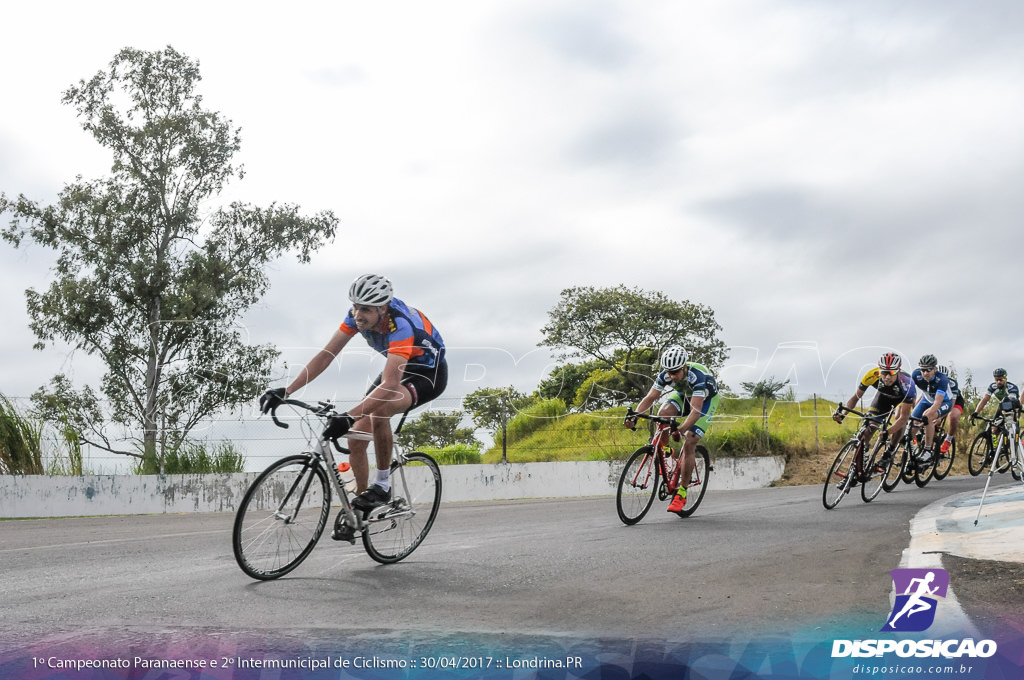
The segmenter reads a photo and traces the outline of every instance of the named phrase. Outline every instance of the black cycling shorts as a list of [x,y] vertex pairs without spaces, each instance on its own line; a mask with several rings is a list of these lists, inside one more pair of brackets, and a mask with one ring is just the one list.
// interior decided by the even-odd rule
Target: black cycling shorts
[[[412,397],[412,403],[409,409],[425,404],[441,395],[447,386],[448,374],[446,361],[441,361],[434,367],[426,367],[408,363],[404,368],[400,383],[408,389]],[[368,390],[368,395],[382,383],[382,375],[380,373]]]
[[872,415],[886,415],[894,410],[903,403],[909,403],[902,397],[893,397],[876,391],[876,395],[867,412]]

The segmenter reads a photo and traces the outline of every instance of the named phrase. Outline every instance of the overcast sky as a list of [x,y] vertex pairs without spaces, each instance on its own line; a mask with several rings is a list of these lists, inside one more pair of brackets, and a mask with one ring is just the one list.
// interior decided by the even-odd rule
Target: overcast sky
[[[168,45],[200,62],[204,103],[241,126],[245,176],[212,202],[294,202],[310,213],[329,208],[341,219],[336,240],[304,267],[285,259],[273,268],[271,293],[244,321],[252,342],[278,344],[290,365],[300,365],[325,343],[345,313],[347,284],[360,273],[380,272],[393,279],[398,295],[431,316],[449,344],[452,369],[448,398],[482,387],[509,385],[530,391],[553,365],[550,353],[537,347],[548,313],[566,286],[624,284],[711,306],[733,355],[720,377],[731,386],[770,375],[791,380],[798,393],[850,394],[863,367],[890,347],[912,360],[928,351],[987,382],[993,366],[1006,366],[1011,380],[1024,381],[1024,318],[1019,300],[1024,179],[1024,3],[1005,1],[705,1],[293,2],[266,12],[250,4],[180,2],[153,9],[135,2],[94,2],[18,3],[5,7],[0,76],[0,191],[48,202],[77,175],[93,178],[107,174],[111,160],[60,101],[65,88],[102,70],[123,46],[156,51]],[[47,287],[51,257],[39,245],[15,249],[0,243],[2,393],[25,397],[59,371],[71,372],[81,384],[99,375],[94,362],[60,347],[34,351],[22,291]],[[377,369],[364,353],[355,352],[309,396],[341,397]]]

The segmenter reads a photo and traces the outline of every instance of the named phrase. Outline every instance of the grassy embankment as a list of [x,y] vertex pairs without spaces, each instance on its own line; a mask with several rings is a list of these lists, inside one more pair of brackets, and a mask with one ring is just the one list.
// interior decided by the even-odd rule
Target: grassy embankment
[[[713,457],[780,455],[786,458],[786,472],[778,484],[821,484],[835,455],[859,424],[859,419],[849,418],[840,426],[830,419],[835,402],[818,399],[816,406],[813,400],[797,402],[769,402],[768,439],[765,434],[761,401],[753,399],[721,399],[719,412],[705,442]],[[621,427],[625,408],[582,414],[566,414],[561,401],[553,400],[535,405],[509,421],[507,452],[509,462],[624,459],[631,452],[648,441],[647,431],[640,427],[635,434]],[[961,433],[953,474],[966,474],[966,443],[971,440],[966,432]],[[495,463],[501,460],[502,453],[500,443],[483,453],[483,463]]]

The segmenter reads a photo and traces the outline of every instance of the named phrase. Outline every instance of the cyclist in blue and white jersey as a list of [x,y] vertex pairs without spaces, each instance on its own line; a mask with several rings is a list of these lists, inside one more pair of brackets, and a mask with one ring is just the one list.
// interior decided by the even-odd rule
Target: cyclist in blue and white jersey
[[927,420],[925,427],[925,448],[921,462],[928,462],[932,457],[932,447],[937,422],[949,413],[954,403],[954,396],[950,391],[948,376],[938,370],[938,363],[934,354],[924,354],[919,361],[919,367],[911,374],[921,396],[912,414],[913,418],[923,418]]
[[[640,413],[646,412],[667,390],[671,390],[661,405],[658,416],[667,417],[686,416],[678,430],[684,434],[680,480],[690,480],[696,461],[696,446],[706,432],[719,400],[717,382],[708,368],[695,362],[689,362],[686,350],[679,346],[670,346],[662,353],[660,361],[663,370],[658,374],[650,391],[641,401],[635,410]],[[668,508],[668,512],[677,512],[685,508],[687,488],[683,481]],[[634,429],[636,425],[636,418],[626,418],[625,426]]]
[[1001,410],[1005,407],[1018,413],[1021,411],[1020,391],[1017,385],[1008,381],[1006,369],[998,368],[993,371],[993,381],[971,416],[972,421],[979,414],[993,396],[999,402]]
[[945,366],[941,365],[938,368],[938,372],[946,375],[949,381],[950,393],[950,398],[953,404],[948,416],[949,426],[943,442],[940,446],[940,452],[944,454],[948,452],[958,432],[959,421],[965,408],[965,401],[957,379],[952,374]]

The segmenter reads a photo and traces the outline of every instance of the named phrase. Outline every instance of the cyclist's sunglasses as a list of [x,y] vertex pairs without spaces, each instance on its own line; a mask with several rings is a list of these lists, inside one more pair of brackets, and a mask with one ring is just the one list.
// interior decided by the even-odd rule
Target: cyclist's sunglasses
[[924,373],[931,373],[936,371],[938,369],[935,367],[920,367],[921,372]]
[[897,375],[898,371],[894,370],[881,370],[880,372],[882,376],[893,376]]

